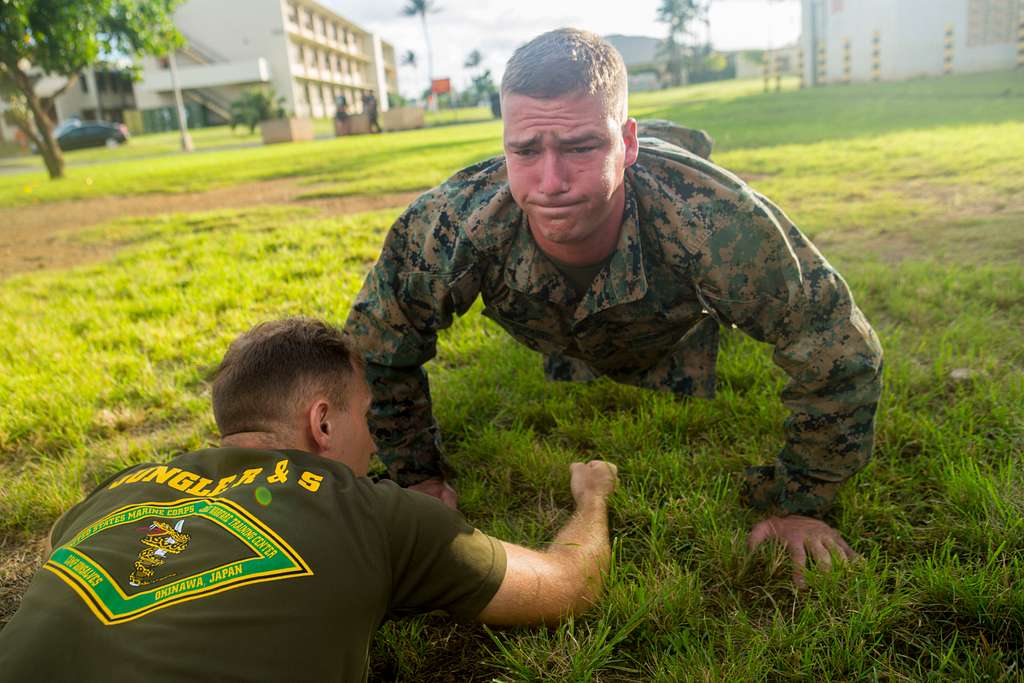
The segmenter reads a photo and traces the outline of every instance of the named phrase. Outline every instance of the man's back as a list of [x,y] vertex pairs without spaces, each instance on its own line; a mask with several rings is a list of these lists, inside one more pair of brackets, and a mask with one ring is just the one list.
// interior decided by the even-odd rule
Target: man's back
[[[356,476],[345,465],[303,452],[226,448],[188,453],[164,465],[138,465],[115,476],[57,522],[52,537],[55,553],[28,590],[22,608],[0,635],[0,680],[143,678],[150,680],[357,680],[365,676],[367,651],[372,634],[386,617],[437,609],[472,618],[487,604],[504,575],[504,555],[496,545],[435,500]],[[59,643],[52,640],[53,632],[65,635]]]

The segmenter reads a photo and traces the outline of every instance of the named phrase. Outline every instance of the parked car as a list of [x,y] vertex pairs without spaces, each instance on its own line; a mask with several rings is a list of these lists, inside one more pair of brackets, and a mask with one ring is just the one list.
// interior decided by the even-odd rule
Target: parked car
[[54,127],[53,134],[54,138],[58,138],[70,130],[82,125],[81,119],[77,117],[72,117],[61,122]]
[[88,121],[70,128],[57,137],[57,142],[61,149],[65,151],[89,147],[104,146],[115,147],[127,141],[129,135],[127,127],[123,124],[94,121]]

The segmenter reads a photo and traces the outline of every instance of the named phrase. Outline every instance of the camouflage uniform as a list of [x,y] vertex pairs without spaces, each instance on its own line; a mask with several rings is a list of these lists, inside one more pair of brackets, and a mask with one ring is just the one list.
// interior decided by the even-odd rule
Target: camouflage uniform
[[[868,462],[873,444],[873,422],[881,387],[881,347],[841,277],[780,209],[729,172],[665,139],[642,138],[638,162],[625,171],[626,208],[616,251],[582,298],[533,242],[525,217],[510,193],[503,156],[470,166],[415,201],[389,230],[380,259],[369,274],[347,321],[347,330],[366,355],[368,377],[375,399],[371,423],[390,475],[405,486],[441,473],[440,442],[423,365],[436,355],[436,335],[482,295],[485,314],[524,345],[546,355],[545,370],[556,379],[582,379],[602,375],[621,383],[673,392],[678,396],[713,397],[720,324],[731,325],[775,347],[773,359],[791,378],[781,397],[791,414],[785,423],[786,444],[774,464],[747,469],[743,497],[750,506],[776,513],[824,514],[840,485]],[[661,124],[660,137],[673,139],[671,128]]]

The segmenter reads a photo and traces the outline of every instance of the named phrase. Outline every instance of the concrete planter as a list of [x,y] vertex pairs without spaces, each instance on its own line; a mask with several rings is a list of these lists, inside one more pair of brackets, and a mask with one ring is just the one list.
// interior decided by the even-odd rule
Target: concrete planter
[[285,142],[308,141],[313,140],[314,136],[313,121],[309,118],[297,118],[274,119],[261,122],[260,126],[263,144],[272,144]]
[[404,130],[424,127],[424,111],[416,107],[397,107],[381,113],[380,119],[383,130]]
[[[400,107],[379,113],[379,123],[383,131],[394,131],[420,128],[424,127],[424,110],[414,107]],[[366,113],[349,115],[338,134],[345,135],[353,135],[366,134],[370,132],[369,118]]]

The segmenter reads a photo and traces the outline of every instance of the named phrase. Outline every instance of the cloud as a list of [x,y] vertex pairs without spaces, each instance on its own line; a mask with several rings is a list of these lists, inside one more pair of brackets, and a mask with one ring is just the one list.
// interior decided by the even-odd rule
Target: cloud
[[[659,0],[633,0],[629,3],[601,3],[590,0],[519,0],[512,6],[505,0],[436,0],[442,11],[427,17],[433,51],[435,77],[451,77],[457,89],[469,85],[471,74],[461,66],[469,52],[477,48],[485,55],[482,67],[490,69],[496,81],[501,77],[505,64],[515,48],[544,31],[566,26],[574,26],[605,35],[613,34],[663,36],[666,27],[655,20]],[[713,3],[712,38],[715,45],[727,49],[777,45],[794,38],[799,31],[799,3],[770,3],[766,0],[750,0],[742,3]],[[404,95],[416,95],[428,86],[426,48],[420,19],[401,15],[405,0],[327,0],[327,4],[346,17],[394,45],[400,56],[410,49],[417,54],[418,68],[399,67],[399,84]]]

